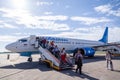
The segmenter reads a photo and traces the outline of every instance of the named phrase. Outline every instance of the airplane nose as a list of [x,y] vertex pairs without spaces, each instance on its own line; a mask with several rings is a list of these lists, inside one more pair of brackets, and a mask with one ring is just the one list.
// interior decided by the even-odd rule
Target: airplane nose
[[13,52],[17,52],[18,48],[17,50],[17,46],[16,43],[13,43],[6,45],[5,48],[10,51]]
[[9,44],[4,47],[8,50],[11,50],[11,44]]

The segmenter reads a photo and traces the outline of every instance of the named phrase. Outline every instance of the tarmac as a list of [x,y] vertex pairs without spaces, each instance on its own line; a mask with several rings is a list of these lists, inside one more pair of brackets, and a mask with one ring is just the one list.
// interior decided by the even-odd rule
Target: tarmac
[[[98,52],[100,53],[96,53],[95,57],[91,58],[84,58],[83,63],[82,71],[82,75],[78,74],[80,73],[75,73],[75,69],[61,70],[63,71],[57,71],[51,68],[46,67],[46,65],[38,62],[39,55],[33,55],[33,62],[27,62],[27,57],[22,57],[17,54],[11,54],[10,56],[10,60],[7,60],[7,54],[0,54],[0,80],[120,80],[120,56],[115,56],[112,61],[113,61],[113,63],[114,71],[107,70],[106,65],[105,55],[106,54]],[[73,67],[75,68],[77,66]]]

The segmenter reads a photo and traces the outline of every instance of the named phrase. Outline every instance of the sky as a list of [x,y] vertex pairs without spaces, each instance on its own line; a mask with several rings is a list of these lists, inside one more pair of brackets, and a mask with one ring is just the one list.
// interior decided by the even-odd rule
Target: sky
[[109,27],[109,42],[115,42],[120,41],[120,0],[0,0],[0,51],[6,51],[5,46],[10,43],[16,41],[16,40],[24,37],[28,37],[31,35],[42,35],[51,36],[62,37],[75,38],[89,40],[99,40],[102,36],[105,28],[108,27]]

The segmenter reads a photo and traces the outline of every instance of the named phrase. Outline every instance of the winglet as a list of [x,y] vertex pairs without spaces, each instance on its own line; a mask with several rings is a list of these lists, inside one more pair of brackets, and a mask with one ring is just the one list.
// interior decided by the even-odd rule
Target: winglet
[[108,43],[108,28],[107,26],[104,32],[103,36],[99,41],[106,43]]

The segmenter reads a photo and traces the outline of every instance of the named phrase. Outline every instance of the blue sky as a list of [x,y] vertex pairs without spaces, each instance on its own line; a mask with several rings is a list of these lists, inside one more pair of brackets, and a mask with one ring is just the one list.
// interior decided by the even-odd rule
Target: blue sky
[[5,45],[11,42],[15,41],[20,38],[32,35],[47,35],[61,37],[68,37],[84,39],[97,40],[98,40],[102,37],[105,27],[108,26],[109,28],[109,42],[111,42],[120,41],[120,36],[119,38],[120,32],[120,0],[0,0],[0,49],[1,51],[5,51]]

